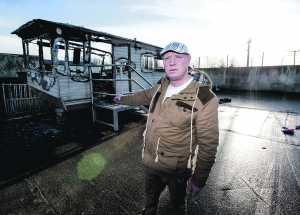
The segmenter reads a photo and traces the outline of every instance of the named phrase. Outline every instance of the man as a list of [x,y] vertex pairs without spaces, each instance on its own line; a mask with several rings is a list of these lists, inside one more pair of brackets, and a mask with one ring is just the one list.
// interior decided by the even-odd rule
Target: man
[[191,58],[188,48],[183,43],[173,42],[165,47],[161,52],[163,60],[166,77],[162,78],[153,88],[128,96],[118,96],[113,99],[119,103],[134,105],[149,105],[149,112],[145,130],[143,135],[144,139],[142,154],[142,159],[145,166],[145,182],[146,202],[144,212],[145,215],[155,215],[161,193],[167,185],[168,187],[171,202],[177,214],[184,214],[186,190],[192,193],[198,193],[205,184],[212,166],[214,162],[219,140],[218,123],[218,102],[217,98],[211,91],[209,86],[202,84],[189,75],[188,70]]

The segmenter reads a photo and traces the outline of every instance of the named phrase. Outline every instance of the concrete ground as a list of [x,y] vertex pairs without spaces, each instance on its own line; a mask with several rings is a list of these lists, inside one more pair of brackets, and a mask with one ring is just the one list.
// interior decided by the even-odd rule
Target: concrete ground
[[[231,103],[220,105],[219,109],[220,129],[220,144],[216,161],[209,178],[207,184],[197,196],[189,200],[188,204],[189,214],[288,214],[300,214],[300,130],[295,130],[295,136],[282,135],[281,126],[292,128],[300,124],[300,101],[274,98],[270,101],[247,95],[241,97],[230,95],[233,99]],[[32,175],[18,182],[4,188],[0,192],[0,214],[31,214],[64,214],[85,215],[92,214],[111,215],[136,214],[143,205],[144,197],[143,189],[144,183],[143,167],[141,163],[141,145],[143,122],[131,123],[118,135],[100,144],[73,156],[66,160]],[[166,190],[162,193],[159,214],[171,214],[168,204],[168,191]],[[220,97],[229,96],[220,93]]]

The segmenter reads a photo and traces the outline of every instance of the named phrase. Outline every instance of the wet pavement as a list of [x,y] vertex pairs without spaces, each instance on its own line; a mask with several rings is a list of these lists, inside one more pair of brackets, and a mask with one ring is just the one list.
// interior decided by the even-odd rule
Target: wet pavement
[[242,107],[258,109],[273,111],[278,112],[300,113],[299,102],[300,104],[300,94],[290,94],[278,92],[265,92],[243,91],[232,91],[226,92],[217,92],[217,94],[220,98],[232,98],[232,103],[226,105],[233,105],[236,107]]
[[[188,204],[189,214],[300,214],[300,130],[296,130],[293,136],[283,134],[281,130],[283,126],[293,128],[300,124],[300,100],[287,97],[283,98],[277,95],[273,96],[223,94],[219,93],[220,97],[231,97],[233,102],[220,105],[219,109],[220,127],[220,144],[216,161],[206,185],[198,195],[189,200]],[[105,140],[99,136],[92,137],[94,146],[73,155],[27,177],[1,189],[0,194],[0,214],[101,214],[105,215],[136,214],[143,207],[144,195],[143,189],[144,183],[143,167],[141,163],[141,139],[144,126],[144,119],[136,122],[128,123],[119,134]],[[169,208],[168,191],[166,190],[162,193],[159,214],[173,214]],[[11,165],[3,160],[7,166]]]

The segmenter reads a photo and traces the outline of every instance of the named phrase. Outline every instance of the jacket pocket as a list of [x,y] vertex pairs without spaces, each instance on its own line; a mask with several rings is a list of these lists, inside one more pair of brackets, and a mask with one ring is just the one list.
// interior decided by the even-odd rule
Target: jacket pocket
[[173,154],[169,153],[165,151],[159,151],[158,154],[159,158],[158,159],[157,166],[158,164],[159,169],[168,170],[176,170],[177,168],[178,161],[178,157]]
[[174,126],[180,128],[185,127],[188,125],[189,125],[191,118],[191,110],[185,107],[179,106],[175,106],[166,113],[166,119],[171,126]]

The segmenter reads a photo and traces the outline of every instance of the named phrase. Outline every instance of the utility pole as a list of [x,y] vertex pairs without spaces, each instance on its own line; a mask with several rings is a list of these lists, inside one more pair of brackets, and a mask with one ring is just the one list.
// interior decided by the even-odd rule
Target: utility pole
[[198,58],[198,67],[199,69],[201,64],[199,63],[201,63],[200,59],[200,55]]
[[262,52],[262,56],[261,67],[263,67],[264,63],[264,52]]
[[247,67],[249,67],[249,63],[250,53],[250,45],[252,41],[251,38],[247,41],[248,46],[247,51]]
[[224,69],[223,80],[223,84],[225,87],[226,83],[226,75],[228,68],[228,63],[229,55],[227,55],[226,58],[226,68]]
[[226,68],[228,68],[229,59],[229,55],[227,55],[226,60]]
[[293,52],[293,64],[295,68],[296,62],[296,53],[299,52],[300,52],[300,50],[293,50],[289,52]]
[[209,68],[208,56],[206,56],[207,69],[208,68]]

